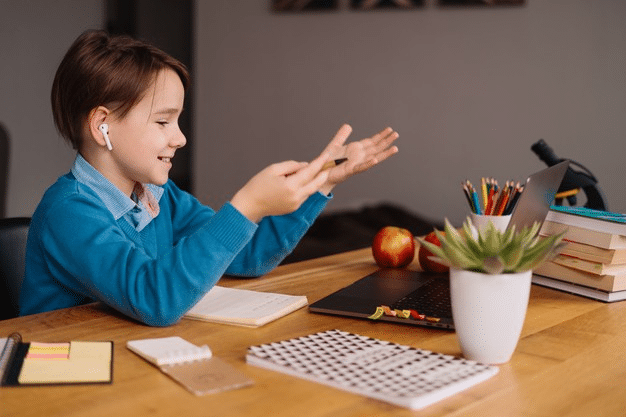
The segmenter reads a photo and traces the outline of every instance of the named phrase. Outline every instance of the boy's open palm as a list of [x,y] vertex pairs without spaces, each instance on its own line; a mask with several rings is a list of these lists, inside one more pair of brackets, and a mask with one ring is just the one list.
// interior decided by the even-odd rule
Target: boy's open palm
[[346,144],[345,143],[352,131],[351,126],[344,124],[338,131],[323,152],[331,155],[331,159],[347,158],[347,161],[329,170],[329,174],[327,182],[320,190],[321,192],[328,193],[337,185],[353,175],[366,171],[381,162],[398,152],[398,148],[392,145],[395,140],[399,137],[398,133],[389,127],[368,138]]

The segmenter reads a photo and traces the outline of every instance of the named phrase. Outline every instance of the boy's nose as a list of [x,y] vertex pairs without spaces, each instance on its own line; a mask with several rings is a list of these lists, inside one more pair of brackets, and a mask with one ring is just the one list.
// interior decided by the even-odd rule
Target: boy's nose
[[180,129],[178,129],[178,133],[172,138],[171,142],[171,146],[176,148],[180,148],[184,147],[187,141],[185,136]]

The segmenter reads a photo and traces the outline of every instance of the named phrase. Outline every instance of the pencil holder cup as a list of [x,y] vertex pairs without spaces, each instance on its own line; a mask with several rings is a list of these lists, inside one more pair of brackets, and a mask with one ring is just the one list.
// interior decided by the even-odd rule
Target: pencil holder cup
[[493,224],[497,230],[503,232],[507,229],[509,222],[511,218],[511,215],[486,215],[478,214],[471,212],[470,217],[473,227],[472,226],[474,237],[477,238],[476,230],[481,230],[485,228],[489,223]]

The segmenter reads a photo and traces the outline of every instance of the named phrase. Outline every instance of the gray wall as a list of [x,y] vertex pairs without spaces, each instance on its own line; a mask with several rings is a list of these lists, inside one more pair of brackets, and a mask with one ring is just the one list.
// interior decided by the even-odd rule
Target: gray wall
[[99,0],[66,0],[60,1],[38,0],[0,0],[0,120],[8,129],[11,140],[11,161],[9,179],[7,216],[30,216],[46,188],[60,175],[68,171],[75,154],[56,132],[50,108],[50,90],[56,69],[63,55],[75,38],[87,28],[99,28],[103,26],[103,2]]
[[[195,194],[205,202],[218,207],[252,175],[272,162],[288,159],[309,160],[318,153],[343,121],[354,126],[354,138],[362,138],[389,124],[400,132],[400,154],[380,167],[337,188],[331,210],[390,200],[431,218],[461,220],[467,211],[458,183],[466,177],[475,182],[482,176],[520,179],[544,166],[528,148],[542,137],[561,155],[581,161],[600,178],[612,210],[626,212],[626,194],[623,190],[626,120],[622,115],[626,107],[626,2],[619,0],[530,0],[521,8],[439,10],[432,2],[422,10],[390,12],[339,12],[283,15],[269,13],[269,0],[197,0],[196,29]],[[72,40],[86,28],[103,26],[103,2],[99,0],[30,1],[0,0],[0,118],[8,127],[14,141],[10,182],[8,216],[30,215],[46,187],[69,168],[74,154],[55,133],[49,108],[49,90],[56,67]]]
[[200,199],[217,206],[234,193],[250,176],[271,162],[294,158],[308,161],[318,153],[342,122],[354,125],[353,138],[362,138],[389,124],[400,133],[400,153],[382,166],[338,187],[330,210],[363,205],[383,200],[395,202],[430,218],[462,221],[468,210],[459,185],[466,177],[476,183],[483,176],[522,180],[530,173],[545,167],[529,149],[541,137],[561,156],[579,160],[599,177],[609,200],[609,209],[626,212],[623,161],[626,151],[626,81],[626,2],[619,0],[528,0],[525,8],[439,9],[429,0],[429,6],[421,10],[384,12],[355,12],[344,9],[338,12],[282,15],[269,13],[267,0],[215,0],[197,3],[195,190]]

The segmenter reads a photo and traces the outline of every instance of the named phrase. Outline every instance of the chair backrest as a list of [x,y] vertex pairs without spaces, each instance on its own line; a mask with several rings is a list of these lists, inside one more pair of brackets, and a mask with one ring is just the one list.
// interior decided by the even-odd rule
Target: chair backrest
[[25,271],[25,257],[27,237],[30,223],[30,217],[18,217],[16,218],[0,218],[0,320],[17,317],[19,312],[19,294]]
[[0,218],[4,218],[6,214],[7,191],[8,185],[9,162],[10,158],[9,150],[9,140],[8,133],[2,124],[0,122]]

